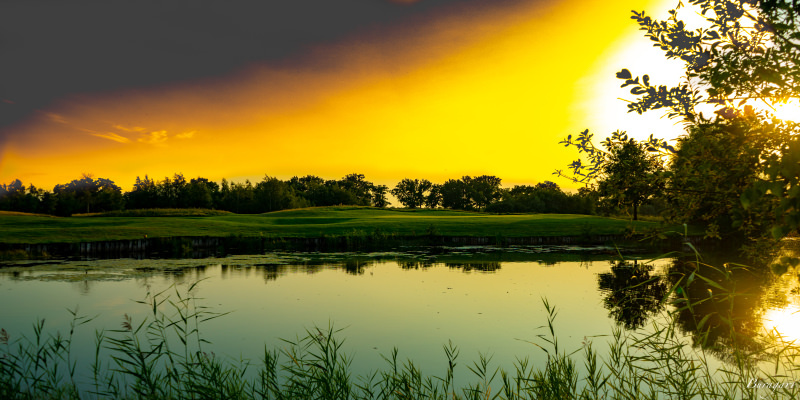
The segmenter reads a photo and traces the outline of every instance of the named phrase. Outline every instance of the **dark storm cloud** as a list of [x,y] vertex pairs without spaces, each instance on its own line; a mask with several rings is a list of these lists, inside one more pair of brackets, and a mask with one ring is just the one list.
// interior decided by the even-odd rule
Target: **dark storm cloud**
[[32,113],[72,94],[103,92],[130,88],[149,87],[207,77],[223,76],[253,62],[266,62],[287,67],[303,67],[302,52],[310,46],[331,43],[343,37],[365,32],[371,35],[392,35],[447,13],[478,13],[488,8],[505,7],[524,0],[423,0],[409,5],[385,0],[297,0],[227,1],[223,0],[165,1],[67,1],[5,0],[0,6],[0,146],[12,131],[10,127]]

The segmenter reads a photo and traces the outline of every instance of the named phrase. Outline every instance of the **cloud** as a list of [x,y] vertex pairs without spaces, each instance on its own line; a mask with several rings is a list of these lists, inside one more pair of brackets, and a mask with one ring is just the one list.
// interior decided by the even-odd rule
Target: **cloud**
[[175,135],[175,138],[180,139],[189,139],[193,137],[195,135],[196,131],[187,131],[189,132],[185,132]]
[[63,124],[67,124],[66,120],[62,115],[54,113],[46,112],[45,114],[51,121]]
[[328,44],[355,34],[389,37],[398,29],[413,31],[426,20],[420,16],[458,11],[480,13],[486,9],[501,8],[531,0],[431,0],[415,2],[410,0],[338,1],[325,0],[283,1],[236,0],[224,3],[217,0],[195,0],[189,8],[182,2],[99,2],[88,0],[73,0],[67,8],[59,2],[0,2],[0,22],[5,40],[0,45],[3,61],[0,65],[0,76],[15,78],[3,81],[3,110],[0,114],[0,131],[26,118],[36,109],[42,109],[73,94],[106,93],[134,88],[151,87],[227,75],[253,64],[269,63],[277,66],[319,68],[320,61],[301,57],[307,49]]
[[143,127],[127,127],[120,125],[113,125],[113,128],[123,131],[128,132],[143,132],[147,129]]
[[158,131],[154,131],[139,138],[138,141],[139,142],[152,145],[164,145],[168,138],[167,131],[165,130]]
[[128,139],[128,138],[112,132],[107,132],[109,133],[92,133],[92,135],[98,137],[110,140],[121,143],[130,143],[130,139]]

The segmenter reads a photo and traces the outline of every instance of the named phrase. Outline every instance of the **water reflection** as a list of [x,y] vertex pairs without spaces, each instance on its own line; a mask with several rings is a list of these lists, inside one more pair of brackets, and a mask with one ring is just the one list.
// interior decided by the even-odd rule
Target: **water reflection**
[[664,309],[663,300],[668,290],[666,282],[658,275],[652,275],[654,267],[649,264],[640,264],[637,259],[633,261],[611,261],[611,272],[598,274],[598,283],[600,290],[606,293],[603,300],[604,305],[614,319],[627,329],[634,329],[641,328],[651,315]]
[[477,263],[445,263],[445,266],[451,269],[460,269],[464,272],[469,272],[473,270],[483,272],[495,272],[501,268],[500,263],[498,262],[479,262]]
[[[666,275],[671,285],[676,287],[672,302],[677,314],[678,328],[693,339],[695,346],[700,346],[716,355],[719,359],[733,363],[745,359],[756,360],[766,349],[764,342],[758,339],[763,335],[762,317],[761,312],[765,296],[765,289],[770,283],[772,276],[768,268],[748,267],[743,264],[723,263],[711,258],[701,261],[691,257],[675,259]],[[734,347],[740,351],[734,352]]]
[[800,307],[794,304],[781,308],[774,308],[766,311],[763,317],[763,324],[765,329],[769,332],[773,332],[777,337],[783,341],[792,343],[796,342],[800,342]]
[[415,260],[406,260],[404,261],[399,261],[398,264],[402,269],[407,270],[412,270],[426,269],[431,267],[435,264],[431,261],[427,260],[423,261]]
[[[800,341],[800,284],[797,267],[776,271],[767,266],[742,267],[738,264],[723,264],[731,258],[726,253],[715,258],[710,254],[700,263],[695,257],[680,257],[649,264],[635,260],[619,261],[606,254],[563,254],[528,252],[507,253],[459,249],[454,251],[357,254],[353,253],[331,254],[274,254],[201,260],[105,260],[70,262],[54,265],[0,269],[0,282],[56,281],[69,283],[71,290],[87,297],[96,292],[105,292],[109,282],[132,281],[141,288],[188,284],[210,278],[220,285],[218,297],[233,293],[240,294],[242,285],[252,285],[254,293],[279,292],[294,284],[296,290],[263,304],[282,304],[288,316],[300,309],[313,310],[320,306],[304,303],[319,298],[323,306],[348,292],[364,291],[362,297],[370,298],[371,313],[385,313],[391,309],[394,320],[413,325],[422,320],[435,322],[446,315],[460,321],[455,316],[477,290],[490,290],[499,299],[516,296],[516,301],[529,303],[551,289],[575,298],[560,300],[566,307],[573,300],[580,308],[596,308],[589,317],[609,317],[625,329],[643,329],[656,316],[674,312],[678,332],[691,339],[693,344],[709,350],[720,359],[733,362],[738,355],[730,351],[733,342],[748,354],[764,354],[767,347],[762,339],[771,332],[786,341]],[[419,315],[409,316],[407,305],[395,304],[398,294],[379,306],[378,298],[391,290],[416,293],[413,301],[420,303]],[[303,280],[302,275],[326,275],[316,282],[320,293],[331,285],[335,291],[325,297],[308,289],[312,283]],[[454,273],[469,281],[460,286],[453,285]],[[276,284],[281,277],[294,276],[284,284]],[[388,266],[401,272],[395,275],[382,267]],[[352,277],[370,276],[369,282]],[[573,293],[590,293],[582,299]],[[450,312],[438,309],[452,305]],[[514,308],[504,306],[499,308],[505,312]],[[423,314],[430,309],[436,309],[431,315]],[[447,326],[435,325],[433,331]],[[562,282],[552,279],[566,276]],[[575,330],[586,329],[581,323]],[[274,318],[281,322],[286,315]]]

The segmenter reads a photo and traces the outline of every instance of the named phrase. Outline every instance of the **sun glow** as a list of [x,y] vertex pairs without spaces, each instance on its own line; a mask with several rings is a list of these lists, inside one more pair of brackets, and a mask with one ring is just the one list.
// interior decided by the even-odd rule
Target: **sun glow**
[[791,304],[783,308],[768,310],[762,318],[763,324],[767,331],[774,333],[786,342],[791,342],[800,341],[800,307]]
[[[350,173],[363,173],[373,182],[390,185],[405,177],[429,179],[438,182],[466,175],[498,175],[506,186],[554,180],[553,171],[573,161],[576,152],[559,144],[560,139],[588,128],[605,134],[619,128],[647,136],[658,127],[674,128],[670,121],[637,119],[627,112],[623,102],[614,100],[619,85],[613,74],[627,63],[607,64],[618,55],[636,62],[636,70],[652,73],[654,63],[645,64],[641,52],[621,52],[633,41],[651,47],[627,16],[632,4],[595,1],[563,0],[555,2],[532,2],[501,9],[491,14],[453,14],[413,31],[401,30],[385,36],[355,36],[309,48],[286,64],[254,63],[220,77],[180,81],[168,84],[66,97],[15,126],[6,143],[0,143],[0,184],[16,179],[48,188],[87,173],[110,178],[127,190],[137,176],[164,177],[179,173],[216,180],[260,179],[266,174],[284,179],[309,173],[333,180]],[[636,0],[633,6],[638,9],[664,9],[666,0]],[[617,113],[612,115],[604,108],[608,103]],[[618,124],[631,119],[631,127]]]
[[792,99],[784,103],[781,103],[775,106],[773,113],[778,119],[789,121],[800,122],[800,100],[796,99]]

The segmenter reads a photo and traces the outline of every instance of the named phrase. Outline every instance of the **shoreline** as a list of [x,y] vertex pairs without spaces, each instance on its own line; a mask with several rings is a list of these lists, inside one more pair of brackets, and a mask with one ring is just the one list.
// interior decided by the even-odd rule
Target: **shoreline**
[[[677,237],[657,240],[648,240],[642,235],[635,236],[621,235],[574,235],[511,237],[500,236],[462,236],[428,235],[405,236],[395,235],[328,235],[320,237],[267,237],[229,236],[225,237],[203,236],[179,236],[126,240],[114,240],[75,242],[33,243],[0,243],[0,261],[73,257],[102,259],[111,258],[193,258],[222,257],[230,255],[262,254],[274,251],[321,252],[337,252],[350,251],[363,252],[395,250],[399,248],[417,248],[473,246],[482,246],[502,248],[522,246],[556,246],[560,245],[593,246],[601,245],[619,249],[624,252],[648,250],[670,251],[682,249],[683,240]],[[689,237],[690,241],[695,244],[702,241],[700,237]]]

